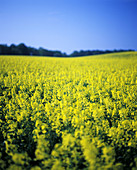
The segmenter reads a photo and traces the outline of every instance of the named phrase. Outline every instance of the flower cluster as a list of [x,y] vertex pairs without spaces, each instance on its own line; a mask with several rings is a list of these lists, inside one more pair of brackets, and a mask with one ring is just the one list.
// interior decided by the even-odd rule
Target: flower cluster
[[0,165],[1,169],[29,169],[33,170],[48,169],[99,169],[137,169],[137,52],[127,52],[125,53],[109,54],[105,55],[84,57],[80,58],[59,58],[37,57],[5,56],[0,56]]

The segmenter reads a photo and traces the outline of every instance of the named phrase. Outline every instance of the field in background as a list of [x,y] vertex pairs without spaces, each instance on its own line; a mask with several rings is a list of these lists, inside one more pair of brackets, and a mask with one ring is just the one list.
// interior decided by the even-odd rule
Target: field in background
[[125,53],[119,53],[87,57],[75,58],[56,58],[42,57],[0,56],[0,167],[3,169],[29,169],[33,170],[48,169],[58,170],[59,169],[132,169],[137,169],[137,52],[127,52]]

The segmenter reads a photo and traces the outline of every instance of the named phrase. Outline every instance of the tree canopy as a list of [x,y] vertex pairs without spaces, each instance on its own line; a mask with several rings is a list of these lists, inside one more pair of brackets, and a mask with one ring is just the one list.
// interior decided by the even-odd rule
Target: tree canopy
[[115,50],[117,49],[111,50],[104,50],[106,51],[100,50],[85,50],[75,51],[73,52],[69,55],[65,53],[61,53],[63,52],[56,50],[52,51],[54,50],[48,50],[41,47],[37,49],[38,48],[30,47],[26,46],[24,43],[20,43],[19,45],[12,44],[9,46],[5,44],[0,44],[0,55],[22,55],[39,56],[44,56],[61,57],[73,57],[84,56],[93,55],[102,54],[118,52],[131,51],[135,51],[130,49],[126,50],[121,49],[119,50]]

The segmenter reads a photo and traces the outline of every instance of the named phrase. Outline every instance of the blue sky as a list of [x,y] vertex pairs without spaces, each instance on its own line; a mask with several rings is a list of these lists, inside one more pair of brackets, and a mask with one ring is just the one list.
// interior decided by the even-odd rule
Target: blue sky
[[118,49],[133,49],[137,50],[137,0],[0,0],[0,44],[5,44],[9,45],[13,43],[15,44],[24,43],[28,46],[37,47],[35,48],[43,47],[47,49],[54,50],[60,50],[69,54],[75,50],[88,50],[98,49],[102,50],[111,49],[109,50]]

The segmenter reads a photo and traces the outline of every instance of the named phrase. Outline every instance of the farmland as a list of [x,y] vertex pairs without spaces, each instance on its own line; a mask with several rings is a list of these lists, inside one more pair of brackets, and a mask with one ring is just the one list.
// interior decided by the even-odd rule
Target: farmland
[[28,57],[24,56],[0,56],[0,169],[16,169],[20,170],[25,169],[37,170],[44,169],[60,170],[67,169],[94,169],[137,169],[137,52],[127,52],[123,53],[118,53],[85,57],[73,58]]

